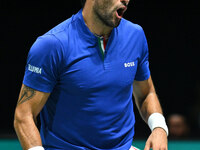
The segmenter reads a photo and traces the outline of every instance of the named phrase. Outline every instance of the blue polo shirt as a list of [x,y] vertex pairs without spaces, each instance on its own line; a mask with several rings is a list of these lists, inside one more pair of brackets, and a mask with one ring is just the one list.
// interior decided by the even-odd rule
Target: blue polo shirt
[[91,33],[85,24],[82,14],[82,9],[79,12],[38,38],[32,46],[28,55],[26,68],[23,83],[28,86],[39,91],[51,93],[45,105],[40,114],[41,120],[41,136],[43,145],[46,150],[55,150],[59,149],[70,150],[129,150],[134,134],[134,127],[135,119],[133,110],[132,93],[133,89],[132,85],[135,80],[147,80],[150,75],[148,59],[148,49],[145,35],[141,27],[126,20],[122,19],[119,26],[113,29],[109,39],[104,53],[102,53],[100,43],[100,38]]

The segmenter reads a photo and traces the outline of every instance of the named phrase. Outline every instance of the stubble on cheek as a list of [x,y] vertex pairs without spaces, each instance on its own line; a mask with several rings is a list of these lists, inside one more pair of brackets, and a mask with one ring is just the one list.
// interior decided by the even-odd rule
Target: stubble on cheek
[[104,24],[110,27],[114,27],[118,26],[120,21],[116,16],[116,14],[117,6],[114,5],[112,0],[104,0],[100,1],[96,1],[94,5],[93,10],[95,14],[96,15],[98,20],[99,20]]

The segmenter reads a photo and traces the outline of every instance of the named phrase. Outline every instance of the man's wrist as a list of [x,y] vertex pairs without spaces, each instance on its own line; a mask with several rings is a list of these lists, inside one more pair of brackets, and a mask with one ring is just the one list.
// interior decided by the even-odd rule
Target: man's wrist
[[45,149],[41,146],[37,146],[33,147],[28,149],[29,150],[43,150]]
[[167,135],[168,135],[168,128],[166,124],[164,116],[160,113],[154,113],[150,115],[148,119],[148,124],[152,132],[155,128],[159,128],[157,127],[164,129]]

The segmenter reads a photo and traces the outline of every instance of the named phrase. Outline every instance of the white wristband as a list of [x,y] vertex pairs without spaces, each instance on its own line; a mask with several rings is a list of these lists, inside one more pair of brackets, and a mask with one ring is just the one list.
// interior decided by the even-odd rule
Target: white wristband
[[159,113],[154,113],[150,115],[148,119],[148,124],[152,132],[155,128],[159,127],[163,129],[164,129],[168,136],[168,128],[166,124],[165,119],[163,115]]
[[37,146],[33,147],[28,149],[29,150],[43,150],[45,149],[41,146]]

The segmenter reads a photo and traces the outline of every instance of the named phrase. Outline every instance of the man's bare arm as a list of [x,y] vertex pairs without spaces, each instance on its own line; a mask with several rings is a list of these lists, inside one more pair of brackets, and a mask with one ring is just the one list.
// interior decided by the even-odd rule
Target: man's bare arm
[[36,120],[37,116],[43,107],[47,100],[50,94],[51,93],[46,93],[35,90],[23,84],[21,88],[15,112],[14,121],[14,127],[21,144],[24,150],[26,150],[32,147],[42,145],[41,138],[38,130],[36,124]]
[[[147,123],[150,115],[157,113],[162,114],[162,109],[155,90],[151,77],[147,80],[143,81],[134,81],[133,86],[133,93],[135,98],[136,104],[141,115],[144,121]],[[150,150],[151,147],[154,150],[167,150],[167,132],[162,126],[154,128],[146,143],[145,148],[145,150]],[[160,122],[156,117],[154,121],[159,122]],[[165,121],[161,121],[164,125],[165,123]]]
[[147,122],[148,119],[150,114],[157,112],[162,114],[162,109],[156,93],[151,77],[147,80],[143,81],[134,81],[133,86],[133,92],[136,104],[139,111],[144,121]]

